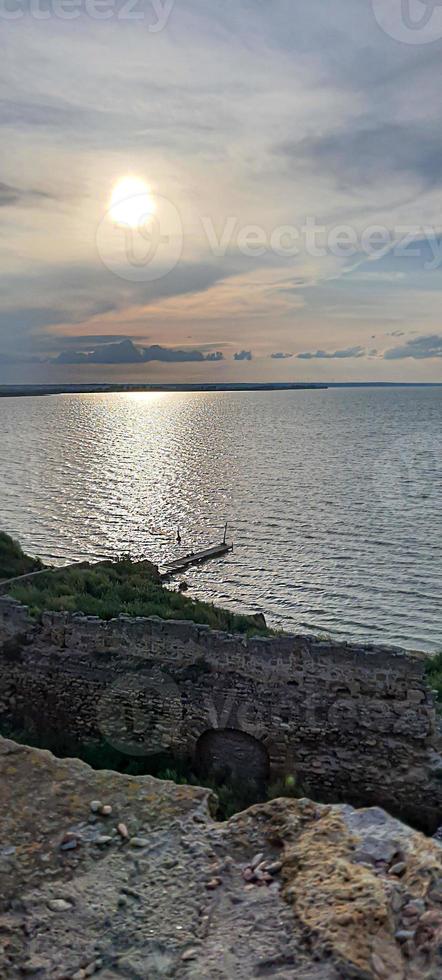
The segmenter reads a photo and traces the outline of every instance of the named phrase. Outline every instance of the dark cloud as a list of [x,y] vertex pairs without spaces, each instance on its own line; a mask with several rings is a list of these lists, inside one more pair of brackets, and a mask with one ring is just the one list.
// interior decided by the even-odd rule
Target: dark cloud
[[251,361],[253,356],[251,351],[241,350],[243,351],[238,352],[234,354],[234,360],[237,361]]
[[[204,292],[217,283],[237,274],[237,270],[234,265],[222,266],[206,263],[196,264],[182,263],[169,276],[151,283],[130,283],[130,293],[127,283],[101,266],[88,267],[75,265],[49,269],[37,275],[17,276],[9,280],[3,296],[3,309],[0,313],[0,349],[9,350],[15,347],[21,348],[25,338],[35,351],[51,353],[66,348],[66,335],[51,333],[44,329],[54,325],[78,325],[94,317],[120,311],[127,307],[129,295],[131,304],[147,307],[162,298]],[[77,343],[79,348],[101,342],[79,337]],[[23,296],[28,294],[33,296],[33,306],[23,307]],[[117,338],[108,336],[109,341]],[[47,305],[52,300],[53,305]]]
[[341,350],[337,350],[333,352],[322,350],[318,350],[315,352],[306,352],[298,354],[297,357],[304,360],[319,359],[335,359],[358,358],[366,356],[366,350],[359,346],[348,348]]
[[137,347],[129,338],[117,343],[103,345],[92,351],[72,351],[66,350],[60,353],[57,359],[57,363],[70,364],[138,364],[156,361],[170,363],[183,363],[222,360],[224,355],[218,351],[206,355],[200,350],[194,349],[184,350],[163,347],[159,345],[152,345],[148,347]]
[[13,187],[3,182],[0,182],[0,207],[8,206],[15,203],[19,198],[19,194],[17,190]]
[[354,122],[348,128],[337,130],[323,136],[288,141],[278,148],[293,165],[306,164],[315,171],[331,173],[340,186],[357,186],[375,183],[391,175],[408,175],[418,179],[425,187],[442,184],[442,169],[440,164],[442,153],[442,133],[439,127],[409,123],[403,125],[395,123],[366,124],[357,126]]
[[88,363],[103,364],[118,364],[137,363],[141,362],[143,358],[140,350],[134,346],[131,340],[125,340],[118,343],[108,344],[91,351],[62,351],[57,358],[57,363],[70,364],[84,364]]
[[207,359],[201,350],[183,350],[171,348],[165,348],[159,345],[151,345],[153,346],[141,348],[142,361],[146,362],[151,361],[160,361],[173,363],[184,362],[201,362]]
[[405,345],[396,347],[388,350],[383,354],[385,360],[397,360],[411,358],[418,360],[432,358],[438,358],[442,357],[442,335],[430,335],[416,338],[407,342]]
[[279,360],[283,360],[292,358],[294,355],[291,353],[276,352],[271,354],[271,358],[274,359]]
[[53,196],[45,192],[34,189],[21,189],[0,181],[0,207],[8,207],[30,203],[40,200],[51,200]]

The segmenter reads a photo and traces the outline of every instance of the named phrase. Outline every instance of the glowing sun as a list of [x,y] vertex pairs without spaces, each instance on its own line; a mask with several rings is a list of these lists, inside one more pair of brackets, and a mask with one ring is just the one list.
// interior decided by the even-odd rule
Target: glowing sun
[[109,209],[109,215],[115,224],[137,228],[144,224],[147,218],[153,215],[156,209],[149,187],[141,178],[130,176],[120,179],[113,189]]

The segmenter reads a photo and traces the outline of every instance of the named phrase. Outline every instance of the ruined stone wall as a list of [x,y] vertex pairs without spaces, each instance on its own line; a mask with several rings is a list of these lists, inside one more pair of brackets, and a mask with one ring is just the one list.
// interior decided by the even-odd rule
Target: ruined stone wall
[[[308,795],[325,800],[345,800],[359,804],[377,803],[421,825],[437,826],[442,803],[441,737],[433,698],[425,680],[424,657],[389,648],[323,641],[304,636],[244,639],[190,623],[124,617],[108,622],[79,614],[45,613],[36,624],[22,605],[0,596],[0,725],[41,733],[66,734],[80,741],[103,738],[120,750],[145,756],[166,752],[197,759],[202,766],[222,762],[225,729],[225,771],[258,778],[267,768],[271,779],[294,774]],[[207,737],[207,732],[217,732],[216,741]]]

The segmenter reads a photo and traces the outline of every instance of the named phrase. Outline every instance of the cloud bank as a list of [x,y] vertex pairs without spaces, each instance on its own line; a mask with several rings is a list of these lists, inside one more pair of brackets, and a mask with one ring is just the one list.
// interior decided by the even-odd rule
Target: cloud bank
[[410,358],[418,360],[437,358],[442,358],[442,335],[431,335],[416,338],[409,341],[404,345],[389,349],[384,354],[384,359],[389,360],[400,360]]
[[366,356],[366,349],[356,346],[340,350],[330,351],[322,350],[318,350],[315,352],[304,352],[297,355],[297,359],[306,360],[318,359],[320,360],[356,358],[360,358]]
[[253,356],[251,351],[249,350],[243,350],[234,354],[234,360],[237,361],[251,361]]
[[[166,372],[169,379],[198,376],[238,380],[309,380],[314,370],[319,380],[442,380],[440,348],[441,216],[442,105],[439,99],[440,45],[400,45],[380,29],[370,3],[363,0],[252,2],[248,0],[192,0],[191,4],[174,3],[161,31],[149,32],[153,5],[139,2],[141,21],[95,20],[82,9],[74,21],[26,16],[8,26],[8,44],[2,56],[1,139],[7,150],[0,165],[1,267],[0,349],[4,383],[12,376],[5,368],[18,362],[35,363],[35,381],[56,380],[57,372],[81,379],[83,367],[115,365]],[[130,174],[143,179],[154,194],[169,203],[182,226],[183,252],[175,267],[159,278],[131,280],[105,267],[97,242],[115,184]],[[350,260],[286,229],[302,229],[310,218],[324,227],[327,240],[345,225],[359,241],[371,226],[420,228],[406,254],[358,254]],[[123,271],[133,272],[129,246],[123,240]],[[128,341],[135,347],[104,353],[98,349]],[[434,228],[434,249],[424,240],[427,228]],[[157,244],[172,231],[161,227]],[[424,336],[407,340],[417,328]]]

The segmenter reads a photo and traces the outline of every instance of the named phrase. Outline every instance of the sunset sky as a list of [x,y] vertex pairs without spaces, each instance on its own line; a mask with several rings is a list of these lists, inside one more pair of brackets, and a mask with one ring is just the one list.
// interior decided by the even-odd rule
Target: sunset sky
[[[60,15],[59,4],[46,0],[30,12],[25,0],[8,0],[9,15],[0,23],[3,40],[0,115],[2,138],[0,178],[1,234],[0,381],[119,378],[153,380],[343,380],[442,381],[441,279],[442,275],[442,107],[440,97],[442,40],[407,43],[376,21],[377,0],[175,0],[104,0],[103,7],[75,0],[72,20]],[[137,345],[201,351],[205,359],[183,363],[181,358],[135,365],[67,365],[56,361],[62,352],[91,351],[128,337]]]

